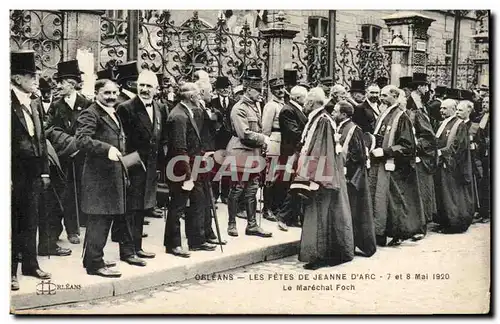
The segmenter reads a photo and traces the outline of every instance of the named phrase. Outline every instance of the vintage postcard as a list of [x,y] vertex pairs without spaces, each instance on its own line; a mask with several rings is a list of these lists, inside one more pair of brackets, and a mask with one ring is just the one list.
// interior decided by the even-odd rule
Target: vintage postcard
[[168,10],[10,10],[11,188],[11,275],[10,312],[16,314],[487,314],[491,311],[491,187],[490,51],[490,10]]

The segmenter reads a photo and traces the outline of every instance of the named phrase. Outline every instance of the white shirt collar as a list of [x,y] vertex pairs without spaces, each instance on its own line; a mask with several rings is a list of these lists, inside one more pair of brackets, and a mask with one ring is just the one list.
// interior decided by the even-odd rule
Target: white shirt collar
[[28,93],[23,92],[16,87],[17,86],[12,86],[11,88],[14,92],[20,103],[28,108],[30,108],[31,101],[30,94]]
[[136,96],[136,94],[132,92],[127,90],[127,89],[122,88],[122,92],[126,95],[131,99],[135,98]]
[[143,99],[139,96],[140,97],[138,97],[145,107],[150,104],[152,105],[152,100],[148,101],[148,102]]
[[68,97],[64,97],[65,102],[69,105],[71,109],[73,109],[75,108],[75,104],[77,96],[77,92],[75,91]]

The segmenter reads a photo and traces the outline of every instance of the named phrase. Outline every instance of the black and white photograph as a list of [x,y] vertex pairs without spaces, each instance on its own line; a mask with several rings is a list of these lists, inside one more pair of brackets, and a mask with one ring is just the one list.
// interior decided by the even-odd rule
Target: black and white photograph
[[10,270],[10,315],[125,315],[153,314],[210,315],[408,315],[459,314],[492,315],[492,209],[490,84],[492,11],[488,10],[360,9],[293,9],[288,9],[85,9],[9,9],[9,78],[10,124],[2,126],[9,132],[10,172],[10,221],[8,246]]

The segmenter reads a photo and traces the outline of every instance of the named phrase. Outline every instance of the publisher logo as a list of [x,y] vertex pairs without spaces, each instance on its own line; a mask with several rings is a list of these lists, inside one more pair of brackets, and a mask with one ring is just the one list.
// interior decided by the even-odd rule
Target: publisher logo
[[37,283],[36,294],[39,295],[55,295],[56,293],[56,284],[53,283],[49,280],[45,281],[41,281],[38,285]]

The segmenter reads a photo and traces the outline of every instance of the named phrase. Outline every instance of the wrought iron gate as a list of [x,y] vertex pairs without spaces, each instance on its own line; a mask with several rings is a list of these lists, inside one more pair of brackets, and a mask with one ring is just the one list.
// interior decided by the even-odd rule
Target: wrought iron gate
[[[478,65],[473,62],[469,57],[463,62],[458,64],[456,88],[463,89],[472,89],[478,85],[478,75],[479,74]],[[429,62],[426,67],[426,71],[429,81],[434,83],[438,86],[442,86],[451,87],[451,75],[452,67],[451,63],[443,63],[437,57],[435,61]]]
[[51,77],[57,70],[57,64],[63,59],[63,13],[60,11],[38,10],[10,10],[10,50],[34,50],[36,53],[35,57],[37,66],[42,72],[42,77]]

